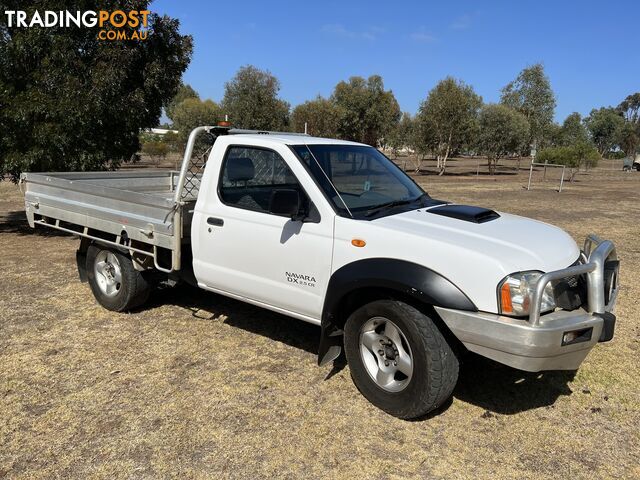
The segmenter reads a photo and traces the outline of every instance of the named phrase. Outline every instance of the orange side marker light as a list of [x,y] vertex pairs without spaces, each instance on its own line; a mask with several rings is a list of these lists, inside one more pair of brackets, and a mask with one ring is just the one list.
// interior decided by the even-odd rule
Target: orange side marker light
[[502,313],[513,313],[513,308],[511,300],[510,287],[506,281],[501,288],[501,309]]
[[352,239],[351,243],[353,246],[361,248],[365,246],[366,244],[366,242],[364,240],[360,239]]

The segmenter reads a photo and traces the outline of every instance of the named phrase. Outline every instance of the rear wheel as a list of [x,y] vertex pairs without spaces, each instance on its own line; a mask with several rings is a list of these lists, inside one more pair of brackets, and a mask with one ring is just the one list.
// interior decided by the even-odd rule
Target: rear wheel
[[458,361],[452,349],[432,319],[412,306],[395,300],[380,300],[368,304],[355,311],[345,323],[345,351],[353,380],[360,391],[369,401],[389,414],[406,419],[422,416],[440,406],[450,397],[458,378]]
[[108,310],[120,312],[130,310],[142,304],[147,300],[151,288],[149,283],[144,277],[143,273],[134,269],[131,258],[115,249],[92,244],[87,251],[87,275],[90,287],[98,303]]

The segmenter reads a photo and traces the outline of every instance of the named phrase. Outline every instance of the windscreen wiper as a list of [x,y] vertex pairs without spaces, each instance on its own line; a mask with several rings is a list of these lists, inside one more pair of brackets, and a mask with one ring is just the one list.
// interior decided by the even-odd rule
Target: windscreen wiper
[[427,196],[424,194],[412,199],[396,200],[377,206],[366,211],[364,215],[365,217],[369,217],[381,212],[398,206],[407,205],[411,204]]

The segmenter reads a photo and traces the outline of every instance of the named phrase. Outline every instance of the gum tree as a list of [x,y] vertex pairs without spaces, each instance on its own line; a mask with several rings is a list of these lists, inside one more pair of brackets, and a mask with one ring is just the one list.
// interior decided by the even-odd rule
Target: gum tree
[[[192,38],[180,34],[178,20],[152,13],[149,17],[148,36],[146,40],[107,41],[96,38],[101,27],[89,28],[28,28],[8,27],[4,14],[0,18],[0,150],[0,178],[7,174],[15,181],[23,171],[86,170],[116,168],[121,162],[129,160],[139,147],[139,131],[158,124],[162,109],[175,96],[182,75],[190,60],[192,49]],[[4,3],[6,9],[31,11],[35,9],[60,11],[68,8],[68,3],[60,0],[22,2],[12,1]],[[94,1],[82,2],[85,10],[117,10],[122,4],[114,0]],[[146,10],[150,1],[129,2],[131,9]],[[128,35],[134,31],[131,27],[125,26]]]
[[626,121],[626,123],[619,132],[618,138],[621,147],[629,157],[634,158],[640,144],[640,92],[628,95],[618,107],[617,110],[622,114]]
[[285,130],[289,124],[289,103],[277,97],[280,89],[280,81],[268,71],[261,70],[251,65],[240,68],[234,78],[225,84],[225,91],[221,106],[224,114],[228,114],[230,120],[235,127],[248,129],[269,130]]
[[563,165],[569,168],[570,174],[569,182],[573,182],[576,176],[579,171],[580,167],[589,168],[596,166],[600,157],[599,153],[592,145],[585,143],[579,143],[574,145],[568,146],[551,147],[543,149],[538,156],[538,161],[552,164]]
[[295,132],[304,132],[305,122],[307,125],[308,133],[315,136],[324,137],[333,137],[337,136],[337,121],[340,113],[338,107],[331,101],[320,96],[315,99],[307,101],[295,107],[292,113],[292,127]]
[[608,152],[614,149],[618,144],[621,131],[625,123],[624,118],[615,109],[608,107],[604,107],[591,110],[590,114],[585,118],[584,122],[592,141],[600,154],[604,156]]
[[560,145],[574,145],[580,143],[589,143],[590,141],[587,129],[583,123],[581,115],[576,112],[574,112],[568,115],[560,129],[559,134],[559,141]]
[[526,118],[530,127],[530,143],[539,147],[544,144],[546,130],[553,121],[554,112],[556,105],[556,100],[549,79],[545,73],[543,65],[539,63],[522,70],[515,79],[503,88],[501,94],[501,102],[523,114]]
[[338,135],[342,138],[377,146],[385,143],[400,119],[401,113],[399,105],[392,91],[384,89],[383,79],[378,75],[373,75],[366,79],[359,77],[351,77],[347,82],[343,81],[337,84],[330,99],[338,107],[338,119],[337,123]]
[[478,146],[481,153],[487,156],[487,160],[490,173],[494,174],[499,159],[509,154],[519,153],[529,137],[529,125],[524,115],[509,107],[499,104],[487,104],[481,108],[478,121],[479,127]]
[[174,107],[172,112],[173,128],[178,130],[177,139],[180,145],[186,145],[189,135],[194,128],[201,125],[215,125],[217,121],[222,119],[222,115],[220,107],[213,101],[209,99],[203,101],[198,98],[188,97]]
[[420,105],[416,121],[418,148],[425,150],[432,150],[436,156],[438,173],[442,176],[445,172],[447,160],[452,152],[466,143],[474,130],[478,112],[482,104],[482,99],[474,92],[473,88],[462,81],[447,77],[436,85],[428,94],[427,98]]
[[624,117],[627,121],[631,123],[636,125],[640,124],[640,92],[637,92],[626,97],[620,104],[617,109]]
[[[389,136],[389,145],[397,158],[399,151],[406,148],[410,149],[413,147],[414,133],[414,120],[409,112],[403,112],[400,120]],[[418,172],[419,168],[415,170]]]
[[176,108],[180,103],[189,98],[194,99],[200,99],[198,93],[188,84],[182,83],[179,87],[176,94],[172,99],[167,106],[165,110],[166,115],[173,121],[174,113]]

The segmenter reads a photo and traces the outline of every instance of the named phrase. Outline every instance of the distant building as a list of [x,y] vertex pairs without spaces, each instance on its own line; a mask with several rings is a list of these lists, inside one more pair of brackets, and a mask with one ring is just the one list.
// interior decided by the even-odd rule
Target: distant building
[[164,135],[170,132],[178,134],[178,130],[167,129],[161,128],[151,128],[149,129],[144,129],[145,132],[154,134],[159,135]]

